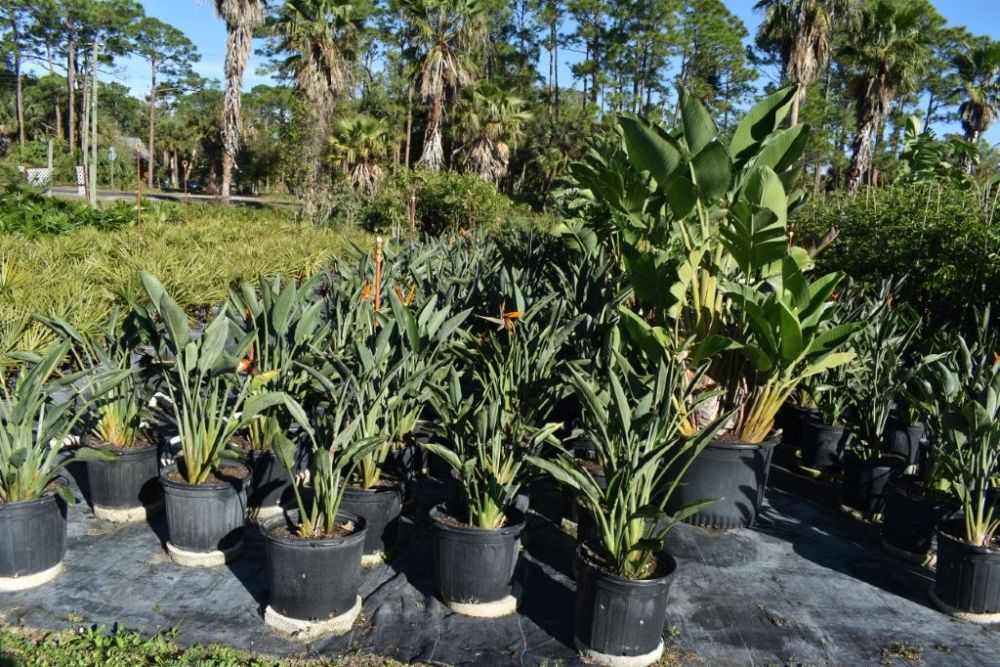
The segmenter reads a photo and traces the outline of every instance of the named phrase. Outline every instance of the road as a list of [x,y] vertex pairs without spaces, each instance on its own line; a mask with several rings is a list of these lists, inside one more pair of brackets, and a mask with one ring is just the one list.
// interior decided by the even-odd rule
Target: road
[[[250,206],[261,207],[288,206],[297,207],[298,203],[283,201],[279,201],[255,197],[231,196],[231,202]],[[135,191],[113,190],[98,190],[97,198],[102,201],[135,201]],[[184,202],[185,197],[184,193],[167,193],[157,192],[149,193],[143,192],[142,196],[143,200]],[[62,198],[83,199],[79,194],[76,186],[55,186],[51,189],[54,195]],[[214,195],[198,194],[188,194],[190,201],[205,203],[219,203],[218,197]]]

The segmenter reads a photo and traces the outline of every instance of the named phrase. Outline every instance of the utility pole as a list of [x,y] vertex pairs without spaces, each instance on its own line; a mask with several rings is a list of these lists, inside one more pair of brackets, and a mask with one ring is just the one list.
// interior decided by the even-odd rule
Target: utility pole
[[98,69],[98,61],[100,46],[99,42],[95,42],[93,46],[92,84],[91,103],[91,128],[92,132],[91,151],[91,167],[89,177],[89,184],[90,206],[96,209],[97,205],[97,176],[98,158],[97,131]]

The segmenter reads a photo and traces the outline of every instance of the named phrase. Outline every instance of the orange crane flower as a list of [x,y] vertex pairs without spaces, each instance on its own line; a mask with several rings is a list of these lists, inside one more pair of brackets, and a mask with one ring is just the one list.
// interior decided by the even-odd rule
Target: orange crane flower
[[513,332],[515,321],[523,316],[523,311],[505,311],[505,302],[500,306],[499,315],[497,318],[479,315],[477,317],[498,325],[498,329],[505,329],[509,332]]

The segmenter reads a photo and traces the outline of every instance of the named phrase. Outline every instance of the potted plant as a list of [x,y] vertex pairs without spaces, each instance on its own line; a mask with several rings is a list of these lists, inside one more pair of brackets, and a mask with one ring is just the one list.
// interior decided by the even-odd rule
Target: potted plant
[[86,370],[59,376],[59,368],[65,363],[71,342],[65,341],[51,347],[28,367],[22,367],[11,383],[0,383],[0,534],[0,591],[16,591],[44,584],[59,575],[66,549],[66,505],[76,501],[58,474],[72,460],[104,455],[93,450],[80,449],[73,458],[64,456],[73,429],[86,412],[87,402],[102,394],[101,382],[113,384],[120,379],[120,373],[110,372],[98,374]]
[[390,311],[378,313],[370,336],[364,340],[358,340],[341,362],[346,370],[327,378],[318,378],[331,390],[338,375],[345,376],[364,407],[359,436],[379,439],[379,444],[361,457],[345,492],[342,506],[344,511],[364,516],[367,526],[363,564],[369,566],[381,563],[395,540],[407,483],[413,465],[402,454],[414,440],[414,432],[426,407],[430,388],[441,380],[454,333],[469,314],[468,310],[452,315],[447,307],[439,308],[437,297],[431,297],[414,315],[409,308],[414,292],[408,298],[395,291],[389,294]]
[[851,406],[850,398],[845,389],[848,384],[854,361],[851,361],[832,368],[822,375],[815,391],[816,415],[801,425],[801,445],[800,464],[806,471],[815,471],[828,472],[839,467],[843,456],[854,436],[846,426],[846,415]]
[[501,387],[487,385],[480,396],[463,394],[461,377],[453,367],[444,386],[431,400],[440,418],[435,443],[426,443],[424,447],[441,458],[454,470],[461,493],[461,502],[442,503],[431,509],[434,549],[434,586],[442,599],[453,611],[466,615],[489,618],[511,614],[518,608],[512,582],[525,522],[524,512],[514,507],[514,501],[526,475],[525,456],[536,451],[560,427],[557,423],[538,428],[530,427],[504,404]]
[[117,307],[112,312],[104,329],[96,336],[86,335],[61,318],[37,316],[39,320],[71,344],[71,353],[78,368],[96,371],[103,369],[118,369],[120,381],[109,387],[101,398],[91,403],[89,412],[82,421],[89,431],[83,438],[87,447],[107,453],[107,457],[90,457],[86,463],[90,500],[96,518],[116,523],[127,523],[145,520],[163,509],[163,499],[159,479],[158,446],[147,433],[148,401],[144,383],[133,363],[133,355],[140,342],[140,329],[134,313],[128,313],[121,322]]
[[910,461],[897,453],[887,452],[885,446],[888,423],[892,412],[903,398],[919,370],[936,359],[932,354],[914,358],[915,340],[921,324],[915,313],[907,306],[895,303],[892,296],[899,283],[884,281],[867,299],[868,304],[862,319],[864,325],[854,338],[854,348],[858,356],[847,389],[853,407],[848,413],[848,425],[854,436],[845,453],[842,498],[845,509],[867,516],[880,517],[884,509],[886,484],[903,473]]
[[576,490],[595,528],[595,537],[578,546],[574,567],[577,585],[574,615],[575,642],[589,663],[643,665],[656,663],[663,651],[662,635],[670,586],[677,567],[676,559],[662,549],[664,537],[675,524],[713,501],[707,500],[674,510],[671,520],[663,520],[666,504],[679,487],[684,470],[719,432],[729,415],[719,417],[702,431],[691,432],[690,414],[712,398],[699,390],[704,368],[690,376],[681,363],[660,363],[649,376],[638,376],[622,357],[601,379],[606,388],[574,369],[570,379],[582,405],[585,427],[608,483],[602,485],[586,467],[581,467],[572,452],[564,448],[555,458],[528,457],[530,462],[560,482]]
[[963,518],[943,523],[939,529],[935,580],[929,595],[937,606],[948,614],[967,620],[986,623],[1000,623],[1000,508],[990,496],[992,484],[1000,470],[1000,366],[992,358],[975,374],[959,376],[941,366],[943,384],[956,387],[943,420],[943,437],[947,454],[945,461],[951,488],[962,509]]
[[296,474],[298,445],[282,435],[275,440],[275,454],[292,479],[292,489],[297,509],[284,516],[272,517],[261,526],[265,537],[270,598],[263,617],[267,624],[298,639],[309,640],[324,635],[339,635],[350,631],[361,609],[360,586],[362,557],[367,529],[364,517],[342,511],[342,503],[348,479],[362,457],[380,444],[379,439],[359,437],[359,426],[363,420],[363,407],[349,391],[343,391],[319,418],[314,430],[306,421],[305,413],[295,404],[289,404],[289,411],[303,426],[301,431],[311,442],[308,474]]
[[244,464],[224,456],[234,436],[262,411],[287,400],[287,396],[276,392],[256,393],[256,378],[238,373],[238,365],[250,342],[246,335],[230,349],[231,326],[225,303],[198,336],[190,329],[186,314],[153,275],[143,272],[141,278],[159,323],[154,323],[146,312],[140,313],[153,346],[154,355],[169,401],[168,412],[177,428],[180,450],[176,462],[160,471],[160,481],[164,489],[169,538],[165,545],[172,559],[180,565],[205,567],[221,565],[238,557],[242,550],[246,500],[244,486],[250,472]]
[[843,276],[833,273],[809,281],[803,274],[813,266],[809,250],[789,244],[787,217],[803,196],[793,188],[799,170],[792,168],[802,152],[808,132],[805,126],[779,129],[797,91],[788,87],[765,98],[739,122],[727,147],[703,104],[681,90],[681,127],[672,133],[647,120],[627,115],[618,119],[621,146],[591,154],[586,165],[573,171],[580,182],[608,212],[617,229],[617,241],[639,307],[623,313],[628,335],[649,361],[681,359],[695,367],[708,360],[711,365],[703,380],[707,388],[719,388],[721,393],[692,417],[696,426],[713,422],[719,414],[732,414],[729,422],[686,470],[685,484],[671,497],[668,512],[709,496],[722,500],[687,518],[692,523],[721,529],[753,524],[761,505],[773,449],[781,436],[774,426],[775,415],[804,380],[850,360],[853,353],[840,350],[855,328],[853,322],[834,326],[829,299]]
[[[251,395],[277,391],[302,400],[310,377],[301,364],[321,348],[329,333],[329,326],[323,321],[324,301],[312,297],[317,291],[318,276],[299,285],[294,281],[268,280],[261,276],[256,287],[248,282],[230,293],[231,315],[234,325],[251,336],[249,346],[240,364],[241,371],[254,379]],[[290,482],[286,469],[275,459],[273,442],[291,428],[286,411],[270,410],[253,417],[242,431],[235,436],[231,446],[250,467],[250,476],[247,481],[247,505],[250,518],[263,521],[282,512],[282,504],[290,501]]]

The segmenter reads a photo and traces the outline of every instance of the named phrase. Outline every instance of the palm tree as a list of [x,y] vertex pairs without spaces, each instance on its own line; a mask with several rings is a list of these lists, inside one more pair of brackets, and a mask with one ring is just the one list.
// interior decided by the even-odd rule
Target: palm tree
[[268,22],[268,29],[273,38],[270,46],[273,53],[288,53],[288,57],[279,63],[279,70],[295,81],[296,88],[303,93],[311,116],[310,136],[306,139],[306,175],[302,190],[304,213],[313,216],[327,193],[326,180],[324,176],[322,153],[328,138],[328,121],[336,96],[345,90],[350,80],[350,68],[357,55],[357,38],[366,16],[364,6],[356,0],[288,0]]
[[[967,141],[974,145],[978,144],[981,136],[997,118],[1000,101],[1000,43],[984,36],[980,38],[970,50],[957,56],[954,62],[962,85],[953,94],[961,95],[965,98],[959,107],[959,117]],[[971,160],[962,160],[966,171],[970,171],[972,164]]]
[[263,23],[264,0],[216,0],[216,11],[225,22],[227,30],[226,53],[224,67],[226,86],[224,101],[223,153],[221,197],[223,202],[228,203],[230,197],[232,172],[239,146],[242,130],[240,111],[243,75],[252,46],[253,31]]
[[925,0],[873,0],[863,10],[841,53],[853,70],[850,87],[855,99],[856,133],[852,142],[852,156],[847,178],[847,193],[855,194],[872,163],[874,136],[887,114],[891,103],[898,94],[914,90],[918,77],[926,63],[934,30],[940,23],[940,17]]
[[330,139],[331,159],[333,163],[341,166],[350,179],[353,188],[364,197],[370,198],[376,195],[385,173],[378,162],[386,157],[388,150],[388,141],[390,134],[386,124],[383,120],[360,114],[352,118],[341,119],[337,124],[333,135]]
[[487,14],[481,0],[401,0],[400,4],[408,18],[424,51],[419,72],[421,97],[430,104],[424,139],[423,151],[418,163],[434,171],[440,170],[444,165],[441,125],[446,99],[449,94],[453,96],[463,87],[473,84],[474,78],[472,57],[477,48],[486,46]]
[[794,127],[798,122],[799,108],[808,88],[815,82],[821,70],[830,58],[832,32],[836,20],[841,19],[844,25],[856,15],[858,0],[759,0],[754,9],[766,13],[759,30],[759,42],[775,46],[780,53],[784,81],[799,86],[799,92],[793,100],[789,113],[790,125]]
[[461,108],[460,136],[466,141],[461,150],[465,151],[464,166],[466,170],[476,174],[485,180],[497,184],[507,174],[511,148],[508,142],[514,145],[523,135],[524,124],[533,117],[526,107],[527,101],[491,84],[481,84],[467,90]]

